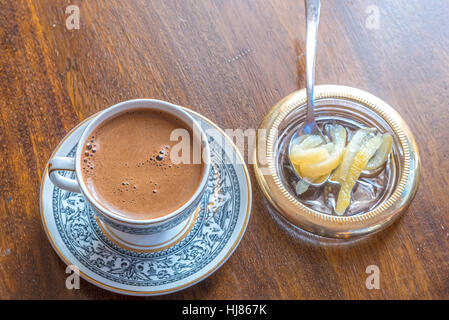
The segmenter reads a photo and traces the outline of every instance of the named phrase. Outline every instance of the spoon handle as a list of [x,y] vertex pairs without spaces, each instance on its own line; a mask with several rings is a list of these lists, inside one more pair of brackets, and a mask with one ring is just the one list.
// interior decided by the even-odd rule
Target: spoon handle
[[320,0],[304,0],[305,4],[306,14],[306,66],[305,70],[306,76],[307,105],[307,113],[306,124],[315,123],[314,116],[314,92],[315,70],[315,63],[317,39],[317,34],[319,21],[320,11]]

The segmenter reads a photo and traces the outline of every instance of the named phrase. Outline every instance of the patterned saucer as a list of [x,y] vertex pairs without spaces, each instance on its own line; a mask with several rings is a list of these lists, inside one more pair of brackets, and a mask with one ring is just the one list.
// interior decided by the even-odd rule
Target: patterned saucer
[[[208,186],[199,207],[179,235],[166,245],[155,246],[155,249],[140,250],[136,245],[127,246],[118,235],[112,233],[96,218],[92,208],[82,195],[65,191],[54,186],[50,181],[46,169],[43,175],[40,194],[41,216],[44,228],[52,246],[60,257],[66,264],[78,267],[81,276],[88,281],[104,289],[123,294],[145,296],[167,294],[184,289],[195,284],[211,275],[231,256],[242,238],[249,220],[251,208],[251,186],[248,172],[241,155],[229,137],[211,121],[188,109],[184,109],[194,117],[206,132],[210,143],[213,172],[210,176]],[[93,115],[74,128],[61,142],[51,156],[73,156],[84,128],[97,115]],[[60,172],[69,176],[75,173]]]

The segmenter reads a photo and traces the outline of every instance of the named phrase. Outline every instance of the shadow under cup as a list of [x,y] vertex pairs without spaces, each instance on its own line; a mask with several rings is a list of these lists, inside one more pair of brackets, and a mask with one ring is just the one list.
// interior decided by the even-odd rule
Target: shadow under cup
[[[185,111],[180,107],[163,101],[148,99],[137,99],[123,102],[106,109],[93,119],[83,133],[77,148],[75,158],[53,158],[49,164],[49,172],[52,182],[57,186],[63,189],[82,193],[95,211],[100,223],[106,223],[108,228],[124,236],[149,236],[172,231],[179,228],[186,223],[199,206],[206,187],[211,168],[210,159],[210,150],[206,135],[198,123]],[[200,181],[193,195],[181,206],[177,209],[152,219],[137,219],[118,214],[109,209],[95,196],[90,191],[83,176],[82,169],[84,158],[84,142],[89,141],[93,133],[104,123],[122,115],[134,111],[141,111],[162,112],[180,119],[193,133],[193,143],[200,147],[202,166]],[[71,181],[68,189],[62,178],[69,180],[57,173],[57,170],[65,170],[76,171],[76,181]],[[61,162],[71,162],[74,169],[68,164],[61,165]]]

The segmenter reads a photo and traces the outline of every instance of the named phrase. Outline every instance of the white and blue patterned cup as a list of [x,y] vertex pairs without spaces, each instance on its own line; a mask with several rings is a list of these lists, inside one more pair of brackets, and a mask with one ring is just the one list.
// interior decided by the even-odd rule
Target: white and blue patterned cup
[[[198,123],[185,111],[180,107],[163,101],[150,99],[137,99],[123,102],[110,107],[106,109],[96,116],[86,128],[79,141],[77,149],[74,158],[64,157],[55,157],[50,160],[48,164],[48,170],[50,179],[55,186],[68,191],[82,194],[96,212],[97,217],[114,229],[130,235],[152,235],[174,229],[176,227],[187,220],[198,207],[203,194],[206,188],[209,175],[211,170],[210,155],[210,149],[206,135]],[[201,146],[202,153],[202,157],[205,167],[201,181],[194,195],[180,208],[173,212],[169,212],[161,217],[144,220],[140,220],[132,219],[118,215],[106,208],[94,198],[88,190],[81,174],[82,148],[83,143],[99,125],[111,118],[125,112],[135,109],[142,109],[161,110],[182,119],[190,128],[194,132],[193,136],[194,142]],[[75,179],[71,179],[61,174],[61,171],[70,171],[75,172]],[[195,134],[196,131],[201,134]]]

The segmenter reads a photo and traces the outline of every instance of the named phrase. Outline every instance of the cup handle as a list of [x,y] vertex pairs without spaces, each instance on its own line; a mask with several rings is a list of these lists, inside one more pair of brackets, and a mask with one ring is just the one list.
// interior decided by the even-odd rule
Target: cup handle
[[75,171],[75,158],[65,157],[56,157],[51,159],[48,165],[49,175],[50,179],[54,185],[60,188],[70,192],[81,193],[80,188],[78,183],[76,179],[70,179],[59,174],[58,171],[60,170]]

